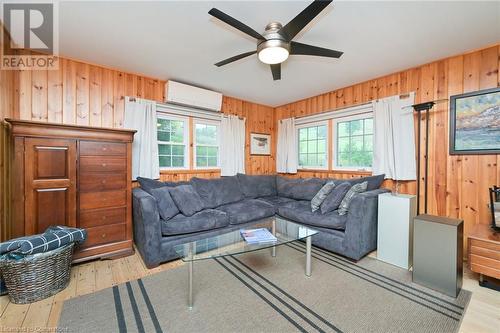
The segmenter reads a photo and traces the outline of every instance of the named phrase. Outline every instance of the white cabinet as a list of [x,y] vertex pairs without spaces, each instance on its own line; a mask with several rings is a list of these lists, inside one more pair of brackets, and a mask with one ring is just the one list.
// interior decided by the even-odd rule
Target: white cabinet
[[378,196],[378,232],[377,259],[403,268],[408,269],[412,266],[413,230],[413,219],[416,215],[416,196],[412,195],[385,193]]

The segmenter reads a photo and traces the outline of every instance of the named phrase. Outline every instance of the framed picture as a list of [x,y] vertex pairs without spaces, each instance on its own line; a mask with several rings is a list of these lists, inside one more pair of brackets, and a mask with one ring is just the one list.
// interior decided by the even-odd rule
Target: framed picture
[[270,155],[271,153],[271,136],[268,134],[251,133],[250,136],[250,154],[253,155]]
[[494,88],[475,92],[452,96],[450,98],[450,154],[454,155],[469,154],[500,154],[500,88]]

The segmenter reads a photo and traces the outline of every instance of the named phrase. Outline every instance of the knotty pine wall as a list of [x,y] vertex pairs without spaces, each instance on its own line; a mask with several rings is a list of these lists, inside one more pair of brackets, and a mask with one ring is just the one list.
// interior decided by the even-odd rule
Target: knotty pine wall
[[[9,216],[9,211],[7,208],[9,205],[7,198],[10,190],[8,184],[9,174],[7,150],[6,132],[2,122],[4,118],[11,117],[13,116],[16,105],[15,93],[16,77],[16,72],[8,70],[0,70],[0,223],[0,241],[4,240],[4,237],[7,233],[7,224],[2,222],[7,220]],[[0,47],[4,48],[4,44],[10,43],[10,37],[4,29],[2,24],[0,21],[0,33],[4,34]]]
[[[16,74],[18,82],[18,92],[14,95],[19,107],[14,110],[13,118],[39,121],[101,127],[112,127],[119,128],[123,126],[124,110],[124,96],[137,97],[159,101],[163,101],[165,81],[120,71],[69,59],[61,58],[59,70],[41,71],[20,71]],[[273,108],[225,96],[224,95],[222,112],[241,116],[247,118],[246,171],[251,174],[267,174],[275,172],[274,148],[271,156],[251,156],[249,152],[249,140],[251,132],[274,134],[274,123]],[[161,180],[187,180],[194,176],[206,178],[220,177],[220,170],[206,170],[166,171],[161,174]]]
[[[274,108],[276,120],[291,117],[299,117],[333,109],[365,103],[375,99],[416,91],[416,103],[443,99],[447,99],[452,95],[500,86],[499,66],[500,60],[500,46],[498,45],[473,52],[440,60],[396,73]],[[449,114],[449,102],[435,104],[430,115],[429,152],[428,205],[430,214],[463,218],[465,222],[465,236],[469,233],[473,225],[479,223],[490,224],[490,215],[487,205],[489,199],[488,188],[500,182],[500,155],[448,155]],[[362,172],[339,172],[332,169],[327,172],[313,171],[300,171],[296,177],[322,177],[345,178],[357,177],[367,174]],[[416,181],[401,183],[401,192],[416,194]],[[393,186],[392,182],[386,181],[384,185],[389,188]],[[424,156],[424,144],[422,144],[422,156]],[[421,197],[422,208],[424,200],[422,192]],[[422,130],[425,125],[422,119]],[[421,166],[423,171],[423,160]]]

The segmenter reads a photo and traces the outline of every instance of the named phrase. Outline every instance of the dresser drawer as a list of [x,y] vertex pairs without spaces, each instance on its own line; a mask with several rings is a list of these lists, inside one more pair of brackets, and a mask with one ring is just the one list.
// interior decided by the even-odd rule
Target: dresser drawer
[[87,233],[87,239],[82,245],[83,248],[86,248],[98,245],[110,243],[114,242],[123,241],[126,239],[126,224],[115,224],[111,225],[89,228],[86,229]]
[[498,270],[500,270],[500,261],[493,259],[472,254],[469,256],[470,264],[475,264],[492,268]]
[[101,208],[122,206],[126,206],[126,190],[121,191],[116,191],[94,192],[86,192],[80,193],[80,210],[92,209]]
[[126,159],[121,158],[97,157],[80,157],[80,174],[91,172],[126,172]]
[[79,227],[83,228],[87,228],[106,225],[124,223],[126,222],[127,215],[126,207],[120,207],[118,208],[109,208],[88,210],[80,211],[79,220]]
[[126,173],[119,174],[97,173],[80,173],[79,187],[80,191],[103,191],[110,190],[125,189],[127,185],[126,177]]
[[79,152],[81,156],[112,156],[110,155],[126,156],[126,144],[124,143],[97,142],[92,141],[80,141],[80,147]]
[[476,255],[497,260],[500,262],[500,251],[497,251],[482,247],[472,246],[470,248],[470,253]]
[[483,248],[495,251],[500,252],[500,244],[476,239],[470,239],[470,244],[471,246]]

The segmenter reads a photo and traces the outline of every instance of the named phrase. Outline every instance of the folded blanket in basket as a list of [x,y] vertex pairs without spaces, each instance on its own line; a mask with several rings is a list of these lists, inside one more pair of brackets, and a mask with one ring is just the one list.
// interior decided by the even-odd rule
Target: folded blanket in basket
[[5,253],[14,254],[28,255],[33,254],[47,252],[71,243],[82,243],[86,238],[87,234],[84,229],[61,226],[51,226],[42,234],[23,237],[0,243],[0,255],[7,254]]

